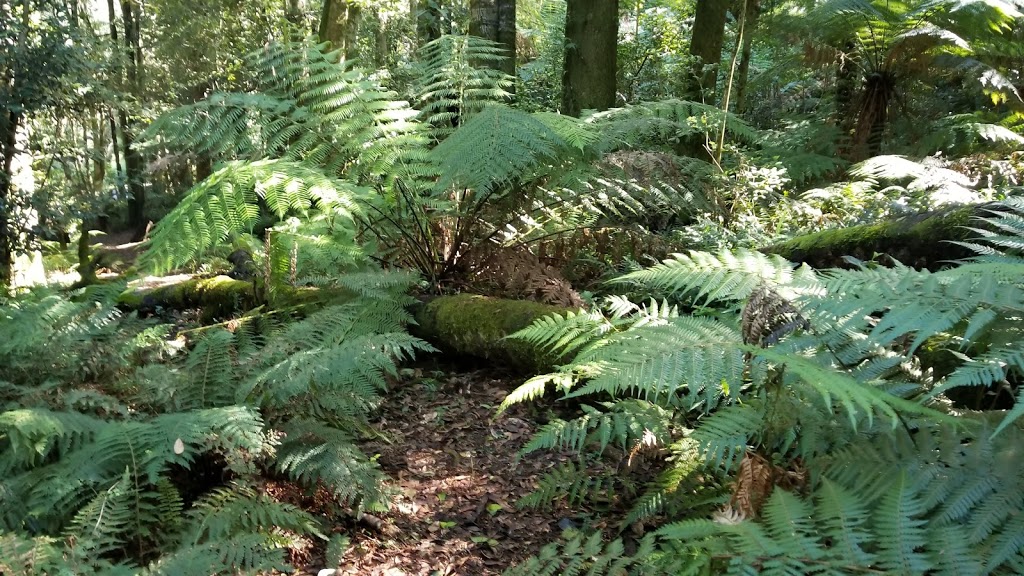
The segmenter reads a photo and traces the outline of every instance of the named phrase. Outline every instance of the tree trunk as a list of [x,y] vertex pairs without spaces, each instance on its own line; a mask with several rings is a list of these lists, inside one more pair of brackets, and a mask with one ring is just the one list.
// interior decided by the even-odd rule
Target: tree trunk
[[321,42],[329,42],[331,50],[340,50],[345,60],[350,60],[355,56],[358,25],[361,17],[361,7],[357,4],[344,0],[325,0],[320,20],[318,37]]
[[693,74],[689,84],[688,97],[692,100],[710,103],[714,100],[718,74],[724,40],[724,31],[729,0],[697,0],[696,10],[690,46],[690,53],[695,59]]
[[512,76],[516,74],[516,0],[470,0],[470,34],[496,42],[504,48],[507,58],[494,67]]
[[12,173],[13,161],[16,151],[17,132],[21,122],[21,114],[10,110],[2,110],[3,118],[0,122],[0,148],[2,155],[3,170],[0,174],[0,291],[9,286],[13,277],[13,269],[15,245],[15,232],[11,227],[11,211]]
[[[141,240],[145,233],[147,222],[145,215],[146,193],[143,179],[144,159],[134,144],[136,123],[123,108],[119,114],[121,125],[124,160],[125,176],[131,197],[128,206],[128,224],[133,233],[132,237],[134,241]],[[126,87],[128,92],[134,95],[137,99],[141,98],[141,90],[142,80],[141,75],[142,57],[140,38],[138,6],[135,0],[121,0],[122,19],[124,31],[124,47],[128,57],[126,69]],[[114,41],[116,41],[116,30],[112,19],[110,24]],[[108,8],[113,7],[108,2]]]
[[752,48],[754,36],[761,11],[760,0],[747,0],[746,9],[744,16],[745,28],[741,49],[741,58],[737,70],[735,101],[736,105],[736,112],[741,114],[746,111],[747,89],[748,84],[750,63],[752,56]]
[[568,0],[565,27],[566,47],[563,77],[562,113],[578,117],[583,109],[605,110],[614,106],[616,98],[616,75],[618,23],[618,0]]
[[438,4],[438,0],[411,0],[410,9],[413,13],[415,17],[418,43],[420,46],[440,38],[442,34],[442,15]]

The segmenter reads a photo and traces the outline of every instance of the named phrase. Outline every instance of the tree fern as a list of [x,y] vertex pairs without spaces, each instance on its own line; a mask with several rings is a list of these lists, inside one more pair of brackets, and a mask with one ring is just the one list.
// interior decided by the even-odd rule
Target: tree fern
[[[1020,372],[1019,331],[1013,326],[1022,305],[1018,248],[1020,204],[1015,202],[994,213],[979,229],[997,230],[998,243],[976,242],[983,254],[942,271],[919,271],[901,265],[824,271],[796,270],[784,261],[751,253],[717,254],[691,253],[621,279],[669,293],[683,306],[716,302],[728,309],[698,321],[728,331],[729,310],[742,303],[742,323],[730,342],[666,332],[675,324],[699,319],[674,315],[639,322],[641,307],[618,302],[619,317],[593,313],[540,321],[522,333],[526,340],[553,349],[566,345],[575,355],[555,377],[577,397],[601,392],[640,397],[657,377],[645,376],[637,388],[628,371],[610,372],[607,368],[645,360],[666,362],[692,342],[709,341],[742,354],[740,375],[727,386],[738,397],[705,415],[691,414],[689,438],[699,450],[698,468],[723,479],[749,468],[752,458],[762,462],[765,485],[756,488],[737,477],[732,500],[743,502],[741,491],[761,490],[769,494],[763,504],[740,512],[726,508],[711,519],[680,520],[661,529],[654,544],[657,567],[672,565],[675,572],[747,573],[752,567],[760,573],[860,573],[868,569],[898,574],[1014,573],[1021,554],[1020,510],[1024,500],[1019,459],[1011,456],[1021,434],[1019,397],[1005,412],[952,410],[945,395],[964,385],[1007,387]],[[529,446],[580,449],[587,459],[591,425],[601,415],[588,408],[579,420],[552,423]],[[938,335],[957,347],[958,366],[931,381],[914,367],[922,343]],[[632,519],[671,511],[666,504],[675,465],[638,500]],[[778,334],[772,328],[787,317],[800,319]],[[668,395],[648,397],[663,407],[675,407]],[[593,385],[607,374],[615,374],[611,383]],[[518,401],[528,395],[521,390],[509,397]],[[529,564],[538,571],[551,563]],[[688,357],[681,365],[699,366]]]
[[472,36],[445,35],[424,45],[419,49],[418,74],[415,90],[421,118],[433,127],[435,140],[444,140],[451,132],[489,104],[507,102],[513,95],[506,90],[514,86],[514,79],[496,68],[495,64],[505,59],[504,49],[496,42]]

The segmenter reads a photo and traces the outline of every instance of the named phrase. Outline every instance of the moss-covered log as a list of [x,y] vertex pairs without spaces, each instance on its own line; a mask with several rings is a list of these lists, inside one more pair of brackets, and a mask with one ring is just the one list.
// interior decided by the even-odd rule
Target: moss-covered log
[[137,287],[130,287],[119,296],[118,305],[124,309],[146,312],[151,312],[159,308],[178,309],[201,308],[205,318],[224,317],[234,312],[248,310],[255,307],[259,304],[254,284],[246,281],[236,280],[226,276],[217,276],[208,278],[180,277],[170,277],[162,279],[154,285],[144,285]]
[[495,361],[524,372],[540,372],[550,370],[555,363],[555,359],[520,341],[503,339],[508,335],[528,326],[536,319],[548,315],[565,313],[567,309],[535,302],[499,299],[474,295],[459,295],[438,297],[418,307],[414,314],[418,324],[412,332],[438,347],[453,352]]
[[[546,315],[565,313],[568,309],[529,301],[510,300],[463,294],[438,297],[416,306],[413,312],[418,325],[412,327],[413,333],[441,349],[493,361],[523,372],[550,370],[556,360],[521,342],[503,338],[529,325],[535,320]],[[224,317],[236,312],[249,310],[260,304],[253,283],[222,276],[203,278],[182,276],[162,278],[140,286],[131,287],[120,295],[118,302],[123,309],[152,312],[158,309],[181,309],[200,308],[205,319]],[[345,298],[341,291],[323,291],[312,288],[294,290],[278,295],[277,302],[286,306],[312,304]]]
[[850,256],[865,261],[874,259],[878,255],[885,255],[909,266],[934,270],[947,266],[950,261],[972,255],[969,250],[951,242],[966,240],[977,235],[967,227],[978,227],[977,217],[991,216],[989,211],[998,208],[994,203],[958,207],[907,216],[888,221],[834,230],[827,230],[802,236],[762,249],[764,253],[777,254],[795,262],[807,264],[815,268],[849,267],[843,256]]

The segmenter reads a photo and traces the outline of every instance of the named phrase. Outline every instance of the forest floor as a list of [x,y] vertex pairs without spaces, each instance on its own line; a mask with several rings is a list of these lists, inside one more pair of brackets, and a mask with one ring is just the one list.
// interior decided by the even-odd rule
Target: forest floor
[[[580,510],[557,506],[546,510],[518,509],[515,501],[532,491],[542,473],[568,460],[571,456],[547,450],[516,460],[519,451],[539,427],[527,413],[528,407],[515,406],[496,418],[496,409],[507,393],[523,381],[478,371],[469,373],[429,374],[397,384],[387,395],[375,427],[381,438],[365,442],[362,449],[376,458],[398,492],[388,513],[374,515],[374,522],[348,522],[336,528],[350,537],[350,545],[335,575],[388,576],[492,576],[538,552],[542,546],[558,539],[564,528],[602,529],[607,525],[589,523]],[[318,574],[317,554],[310,556],[304,574]],[[602,522],[615,522],[618,518],[603,512]]]
[[515,501],[532,490],[539,475],[560,462],[557,454],[549,453],[517,461],[516,455],[537,429],[520,406],[495,418],[497,406],[519,382],[480,372],[457,374],[428,374],[397,385],[387,397],[376,426],[383,438],[363,445],[369,455],[379,454],[378,462],[400,490],[380,531],[363,531],[355,536],[341,574],[368,576],[403,576],[494,575],[535,553],[559,533],[558,523],[568,511],[517,510]]

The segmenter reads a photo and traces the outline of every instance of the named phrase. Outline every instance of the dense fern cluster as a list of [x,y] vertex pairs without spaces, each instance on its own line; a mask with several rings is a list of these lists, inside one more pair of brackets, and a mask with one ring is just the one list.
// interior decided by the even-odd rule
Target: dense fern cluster
[[[588,459],[614,441],[627,449],[646,442],[664,447],[670,463],[661,477],[637,503],[631,519],[650,517],[670,522],[643,542],[650,555],[624,556],[618,543],[602,550],[599,540],[570,542],[559,552],[553,548],[510,574],[556,574],[582,565],[602,575],[614,564],[633,574],[725,573],[860,573],[866,569],[898,574],[1019,573],[1023,566],[1024,470],[1014,452],[1024,438],[1024,404],[1017,384],[1024,373],[1017,322],[1024,302],[1020,256],[1024,202],[1013,199],[979,224],[978,256],[938,272],[860,265],[852,269],[817,272],[753,252],[678,255],[654,267],[622,277],[620,282],[664,294],[667,302],[638,306],[622,298],[609,299],[606,310],[544,319],[516,336],[571,359],[556,373],[535,378],[510,395],[505,405],[541,395],[552,382],[569,397],[614,398],[587,408],[579,419],[548,424],[527,448],[569,449]],[[699,473],[732,479],[732,492],[708,500],[686,480]],[[701,501],[718,504],[714,518],[679,520],[679,511]],[[976,387],[990,391],[983,405],[966,404],[958,391]],[[716,310],[713,315],[682,315],[680,305]],[[935,354],[948,355],[950,369],[934,369]],[[564,497],[568,492],[547,490],[545,496]]]
[[[46,293],[14,302],[0,314],[0,333],[5,346],[0,355],[0,570],[7,574],[79,574],[100,573],[205,574],[286,569],[285,549],[299,538],[324,538],[319,522],[305,512],[271,498],[261,491],[262,477],[280,477],[311,489],[327,489],[339,505],[358,510],[386,505],[379,468],[354,446],[397,363],[430,347],[406,334],[409,274],[366,271],[336,281],[348,290],[346,299],[289,322],[268,317],[201,329],[187,354],[166,337],[167,328],[120,316],[105,292],[89,291],[71,297]],[[92,346],[103,346],[105,336],[116,340],[126,361],[110,363],[104,374],[75,374],[61,366],[86,361]]]
[[162,270],[194,261],[218,244],[273,229],[266,251],[261,238],[249,243],[271,260],[272,284],[301,282],[286,254],[325,232],[368,241],[390,263],[419,270],[434,287],[471,272],[497,247],[524,248],[600,226],[663,228],[671,221],[685,221],[697,212],[726,210],[726,200],[710,193],[722,180],[713,164],[681,155],[680,140],[708,138],[723,122],[733,141],[753,144],[761,136],[735,116],[699,103],[679,101],[645,103],[577,119],[546,112],[527,113],[507,106],[509,79],[487,65],[500,56],[495,45],[473,37],[445,36],[423,47],[408,100],[421,107],[418,111],[360,71],[338,63],[336,56],[309,42],[275,44],[252,56],[246,65],[254,79],[246,92],[214,94],[202,101],[170,112],[152,124],[145,135],[148,146],[178,153],[199,153],[221,162],[213,174],[193,188],[181,204],[158,224],[146,262]]

